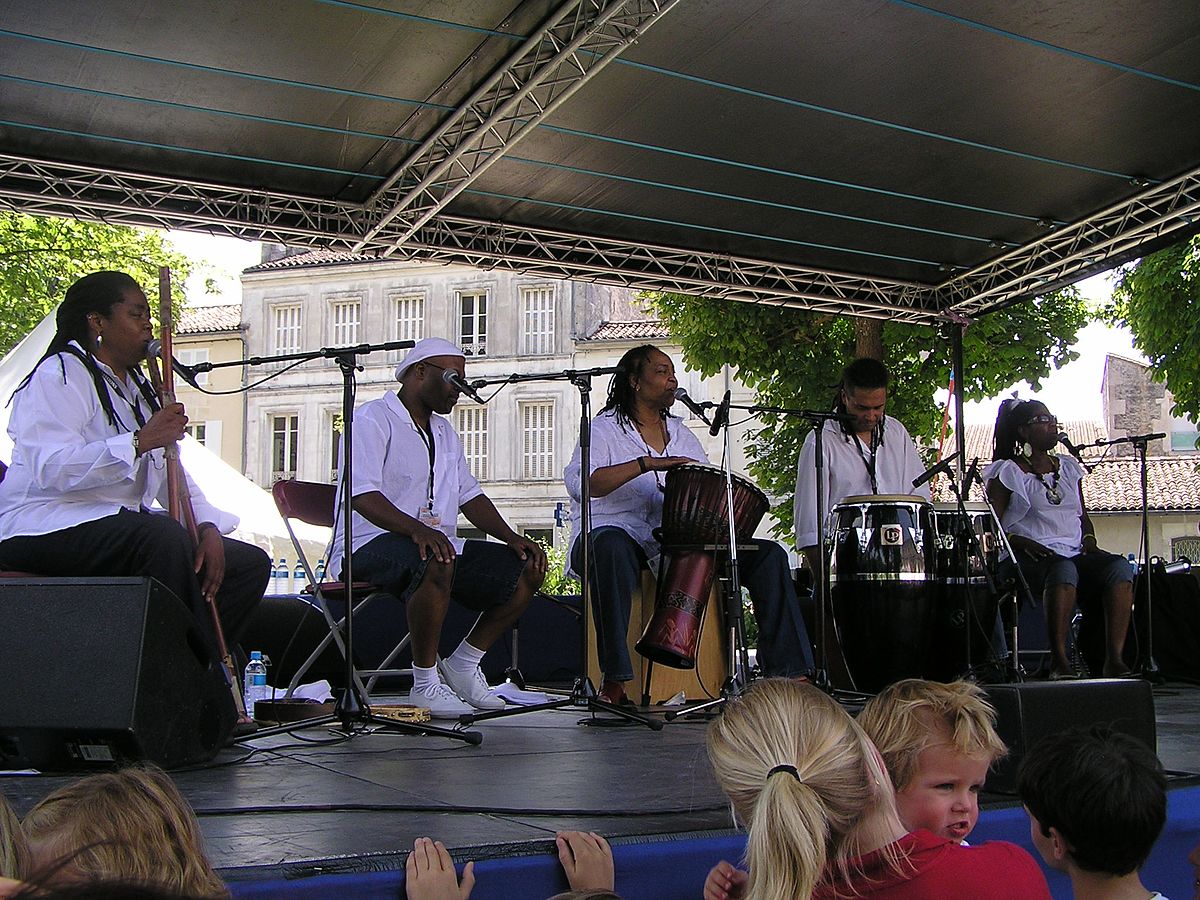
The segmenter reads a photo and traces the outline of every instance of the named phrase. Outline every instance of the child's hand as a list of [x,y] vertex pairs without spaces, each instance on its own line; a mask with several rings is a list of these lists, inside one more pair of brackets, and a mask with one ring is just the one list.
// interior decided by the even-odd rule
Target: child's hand
[[736,900],[743,897],[748,883],[748,874],[738,869],[728,862],[723,860],[710,870],[705,882],[703,896],[704,900]]
[[556,838],[559,859],[566,873],[571,889],[576,891],[589,890],[615,890],[614,862],[611,850],[605,839],[600,834],[570,831],[557,833]]
[[468,900],[474,885],[473,862],[468,862],[463,871],[462,881],[460,886],[450,855],[441,841],[435,842],[428,838],[417,838],[406,862],[406,894],[409,900]]

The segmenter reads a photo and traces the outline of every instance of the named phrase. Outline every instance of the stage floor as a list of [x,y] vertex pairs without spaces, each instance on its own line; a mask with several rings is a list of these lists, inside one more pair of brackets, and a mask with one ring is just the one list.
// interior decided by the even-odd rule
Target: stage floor
[[[480,747],[445,738],[376,732],[341,738],[324,727],[258,739],[225,751],[207,766],[171,773],[200,818],[211,857],[229,881],[402,868],[405,853],[417,836],[433,836],[472,859],[549,852],[556,829],[584,829],[614,838],[703,833],[730,828],[729,811],[709,769],[704,750],[705,723],[674,721],[656,733],[644,727],[583,727],[581,710],[563,709],[483,722],[471,726],[485,737]],[[1174,773],[1200,773],[1200,687],[1170,683],[1154,690],[1160,759]],[[72,776],[5,776],[0,786],[19,814]],[[987,795],[984,806],[1013,805],[1014,798]]]

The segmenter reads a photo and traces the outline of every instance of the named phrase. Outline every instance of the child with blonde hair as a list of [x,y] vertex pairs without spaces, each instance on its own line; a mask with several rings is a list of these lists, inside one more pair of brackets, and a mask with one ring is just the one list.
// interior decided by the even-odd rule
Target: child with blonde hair
[[99,880],[141,883],[197,898],[228,898],[228,891],[205,855],[198,820],[170,778],[159,769],[149,766],[91,775],[52,792],[29,811],[22,823],[32,856],[32,876],[45,884]]
[[19,887],[19,882],[27,875],[29,860],[29,849],[18,819],[3,793],[0,793],[0,897],[8,896],[8,891]]
[[736,820],[747,828],[746,873],[723,861],[710,871],[704,890],[705,900],[781,900],[815,897],[825,900],[854,897],[906,900],[960,896],[981,900],[1048,898],[1049,893],[1041,870],[1029,854],[1015,845],[999,842],[968,848],[925,832],[908,833],[896,810],[894,790],[880,756],[857,723],[826,694],[809,684],[790,679],[766,679],[728,703],[721,716],[710,724],[707,739],[708,755],[717,780],[729,798]]
[[1007,754],[1007,749],[995,731],[996,712],[977,685],[961,681],[942,683],[908,678],[886,688],[866,703],[857,720],[882,755],[896,792],[897,807],[902,822],[911,831],[922,829],[961,843],[973,829],[979,816],[978,794],[992,765]]

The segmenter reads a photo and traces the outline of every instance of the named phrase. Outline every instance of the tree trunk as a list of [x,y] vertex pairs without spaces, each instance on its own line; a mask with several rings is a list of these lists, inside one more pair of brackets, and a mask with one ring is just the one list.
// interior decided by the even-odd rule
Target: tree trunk
[[856,358],[867,357],[883,362],[882,326],[883,320],[875,318],[857,317],[854,322],[856,341]]

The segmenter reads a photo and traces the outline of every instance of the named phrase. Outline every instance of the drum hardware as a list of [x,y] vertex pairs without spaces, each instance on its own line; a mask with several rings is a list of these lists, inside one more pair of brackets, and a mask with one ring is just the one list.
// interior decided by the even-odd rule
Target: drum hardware
[[[752,412],[758,411],[757,407],[731,407],[728,390],[721,404],[724,414],[718,409],[709,432],[714,435],[720,430],[724,431],[721,473],[724,485],[724,503],[719,508],[720,525],[725,532],[721,541],[727,550],[725,558],[727,578],[723,578],[724,623],[727,630],[728,673],[718,697],[690,707],[666,713],[667,722],[679,717],[720,709],[728,699],[738,696],[745,691],[750,679],[749,655],[745,640],[745,622],[739,571],[739,539],[750,537],[769,506],[766,496],[753,484],[733,474],[731,467],[732,454],[728,412],[730,408],[748,409]],[[761,504],[761,511],[754,515],[755,504]],[[739,489],[735,496],[735,478]]]
[[580,725],[619,725],[640,724],[657,731],[664,727],[661,720],[602,701],[588,674],[588,653],[590,642],[589,616],[586,611],[591,595],[591,549],[590,470],[591,423],[590,402],[591,379],[601,373],[623,378],[624,370],[616,366],[580,370],[570,369],[557,373],[524,375],[516,373],[496,379],[482,379],[471,382],[474,387],[532,381],[567,380],[579,389],[581,402],[581,414],[579,430],[580,462],[580,480],[579,491],[581,515],[580,523],[582,567],[580,578],[584,612],[580,618],[580,671],[574,680],[570,693],[563,697],[544,703],[462,715],[458,718],[461,724],[496,718],[501,718],[549,709],[571,708],[592,713],[599,711],[611,713],[619,719],[589,717],[579,720]]

